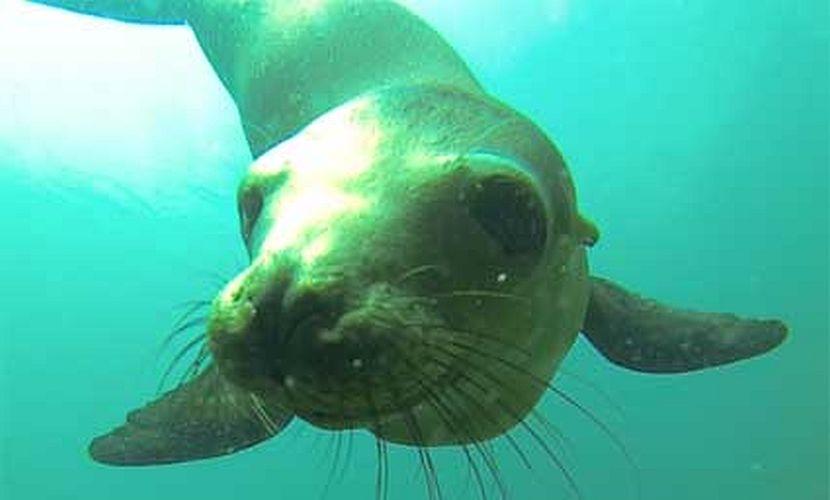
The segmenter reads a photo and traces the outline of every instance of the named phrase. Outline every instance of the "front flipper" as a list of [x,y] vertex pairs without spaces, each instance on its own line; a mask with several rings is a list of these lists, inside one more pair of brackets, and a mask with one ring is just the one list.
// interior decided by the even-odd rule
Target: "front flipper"
[[93,459],[104,464],[130,466],[174,463],[208,458],[232,453],[272,437],[288,424],[292,415],[273,402],[268,403],[233,385],[222,377],[213,364],[196,378],[143,407],[129,413],[125,424],[102,436],[96,438],[90,443],[89,452]]
[[731,314],[697,312],[672,308],[636,295],[605,279],[591,277],[591,295],[584,325],[583,332],[593,345],[607,358],[617,364],[637,371],[657,373],[675,373],[692,371],[733,362],[765,353],[780,344],[787,336],[787,326],[780,321],[743,319]]

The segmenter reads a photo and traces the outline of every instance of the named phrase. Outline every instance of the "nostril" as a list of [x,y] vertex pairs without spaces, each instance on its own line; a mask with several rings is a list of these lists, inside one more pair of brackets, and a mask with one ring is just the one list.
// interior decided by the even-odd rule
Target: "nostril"
[[264,196],[261,187],[254,184],[250,184],[242,187],[239,194],[239,213],[240,217],[242,234],[245,241],[248,241],[255,225],[261,214],[264,203]]

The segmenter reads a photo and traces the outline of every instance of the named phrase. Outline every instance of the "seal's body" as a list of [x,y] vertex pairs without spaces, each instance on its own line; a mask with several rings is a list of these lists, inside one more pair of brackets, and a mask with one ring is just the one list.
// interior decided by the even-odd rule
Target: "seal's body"
[[194,2],[49,0],[43,3],[133,22],[187,22],[237,106],[255,161],[238,191],[242,235],[251,256],[251,265],[225,287],[213,303],[206,336],[215,363],[194,379],[129,416],[127,424],[93,441],[91,453],[100,462],[128,465],[184,461],[230,453],[275,435],[295,415],[326,429],[366,428],[383,440],[421,446],[476,443],[507,432],[532,410],[580,330],[613,362],[641,371],[681,373],[761,354],[781,342],[787,332],[780,322],[743,320],[730,315],[678,311],[638,297],[608,281],[587,276],[586,249],[598,239],[597,231],[578,211],[574,188],[562,157],[545,135],[527,119],[486,95],[451,48],[423,22],[394,2],[345,0],[206,0]]

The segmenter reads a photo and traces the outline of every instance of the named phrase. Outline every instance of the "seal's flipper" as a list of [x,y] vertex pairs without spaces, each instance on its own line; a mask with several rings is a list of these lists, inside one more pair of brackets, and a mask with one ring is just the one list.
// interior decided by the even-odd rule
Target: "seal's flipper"
[[697,312],[672,308],[634,294],[607,280],[591,277],[591,295],[583,329],[583,333],[602,354],[615,363],[637,371],[657,373],[675,373],[692,371],[729,363],[765,353],[780,344],[787,336],[787,326],[780,321],[743,319],[731,314]]
[[134,23],[153,24],[181,24],[185,23],[184,8],[190,2],[182,0],[27,0],[32,3],[43,4],[79,13]]
[[194,379],[144,407],[129,413],[125,424],[102,436],[95,438],[88,449],[93,460],[110,465],[136,466],[183,462],[229,454],[272,437],[288,424],[292,415],[273,403],[268,404],[226,381],[214,365]]

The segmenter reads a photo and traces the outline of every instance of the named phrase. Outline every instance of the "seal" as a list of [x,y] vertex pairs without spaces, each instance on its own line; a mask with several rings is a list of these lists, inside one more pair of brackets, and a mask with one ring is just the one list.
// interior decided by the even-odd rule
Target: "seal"
[[38,2],[125,21],[155,23],[187,22],[237,106],[255,160],[238,190],[241,232],[251,259],[249,266],[224,287],[212,303],[205,341],[213,363],[186,383],[127,416],[127,423],[92,441],[90,452],[95,461],[118,465],[142,465],[188,461],[232,453],[277,435],[295,416],[326,429],[367,429],[383,441],[419,446],[468,445],[502,435],[521,422],[539,400],[580,331],[610,361],[640,372],[678,373],[725,364],[764,353],[782,342],[788,331],[782,322],[676,309],[639,296],[606,279],[589,276],[586,252],[599,238],[597,229],[579,212],[573,183],[561,154],[545,134],[528,119],[486,94],[448,44],[422,21],[394,2],[329,0],[72,1],[50,0]]

